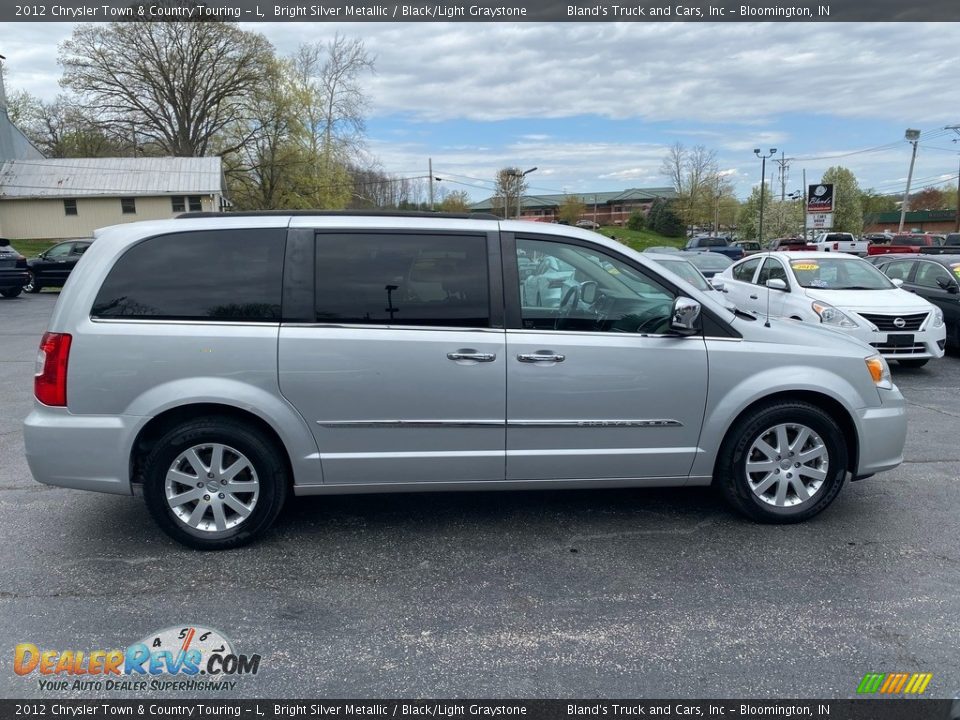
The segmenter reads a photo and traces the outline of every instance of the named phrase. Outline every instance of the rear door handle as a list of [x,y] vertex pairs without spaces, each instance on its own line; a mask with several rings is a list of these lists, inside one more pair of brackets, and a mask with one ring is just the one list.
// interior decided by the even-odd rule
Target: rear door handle
[[754,299],[754,300],[758,299],[758,296],[756,295],[749,295],[750,299]]
[[453,361],[493,362],[496,358],[496,354],[479,352],[472,349],[462,349],[457,351],[447,353],[447,358]]
[[519,354],[517,357],[518,361],[526,363],[553,362],[563,362],[565,359],[565,355],[546,352],[537,352],[539,353],[523,354]]

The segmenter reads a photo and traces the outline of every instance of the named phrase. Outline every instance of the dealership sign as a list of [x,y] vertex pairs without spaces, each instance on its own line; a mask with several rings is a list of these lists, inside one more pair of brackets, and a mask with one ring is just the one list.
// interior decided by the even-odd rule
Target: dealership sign
[[833,213],[807,213],[806,228],[819,229],[832,229],[833,225]]
[[832,213],[834,209],[834,184],[821,184],[808,185],[807,200],[807,212],[820,214],[825,213]]

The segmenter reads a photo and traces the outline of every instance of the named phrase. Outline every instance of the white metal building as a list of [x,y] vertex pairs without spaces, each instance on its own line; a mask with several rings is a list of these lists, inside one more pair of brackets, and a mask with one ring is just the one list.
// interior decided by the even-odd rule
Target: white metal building
[[221,160],[217,157],[163,157],[159,158],[99,158],[6,160],[0,167],[0,236],[19,239],[53,239],[89,237],[96,228],[132,221],[169,218],[185,211],[214,211],[223,209],[225,202]]

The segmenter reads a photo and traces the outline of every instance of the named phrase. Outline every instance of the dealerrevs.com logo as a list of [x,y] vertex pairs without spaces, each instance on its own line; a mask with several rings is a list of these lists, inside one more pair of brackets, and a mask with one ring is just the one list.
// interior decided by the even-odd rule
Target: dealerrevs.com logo
[[184,691],[189,690],[212,691],[233,691],[237,684],[236,676],[258,674],[261,658],[259,654],[246,655],[235,652],[232,642],[220,632],[198,626],[169,627],[123,649],[64,650],[42,649],[32,642],[18,643],[14,650],[14,672],[21,677],[37,677],[39,690],[66,691]]

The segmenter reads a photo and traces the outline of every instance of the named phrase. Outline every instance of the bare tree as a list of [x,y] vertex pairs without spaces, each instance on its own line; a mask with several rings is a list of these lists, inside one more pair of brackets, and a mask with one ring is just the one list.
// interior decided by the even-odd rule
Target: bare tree
[[48,158],[102,157],[132,154],[136,151],[131,137],[116,138],[111,136],[95,121],[91,118],[85,109],[76,105],[66,96],[62,95],[52,102],[47,102],[21,89],[11,94],[8,104],[11,119],[27,136],[34,145]]
[[528,184],[519,167],[507,167],[498,170],[495,179],[494,196],[492,212],[501,214],[506,218],[517,214],[521,196],[528,190]]
[[[264,36],[242,30],[236,24],[206,20],[194,22],[132,22],[78,25],[60,48],[60,61],[65,71],[60,84],[78,94],[88,106],[96,108],[101,122],[119,133],[128,132],[132,122],[137,135],[157,144],[165,153],[180,156],[201,156],[207,154],[215,137],[242,119],[247,96],[262,86],[274,51]],[[234,148],[220,148],[227,153]]]
[[669,147],[661,166],[661,172],[670,179],[678,196],[676,208],[685,225],[698,224],[709,224],[713,222],[718,171],[715,151],[700,145],[689,148],[678,142]]

